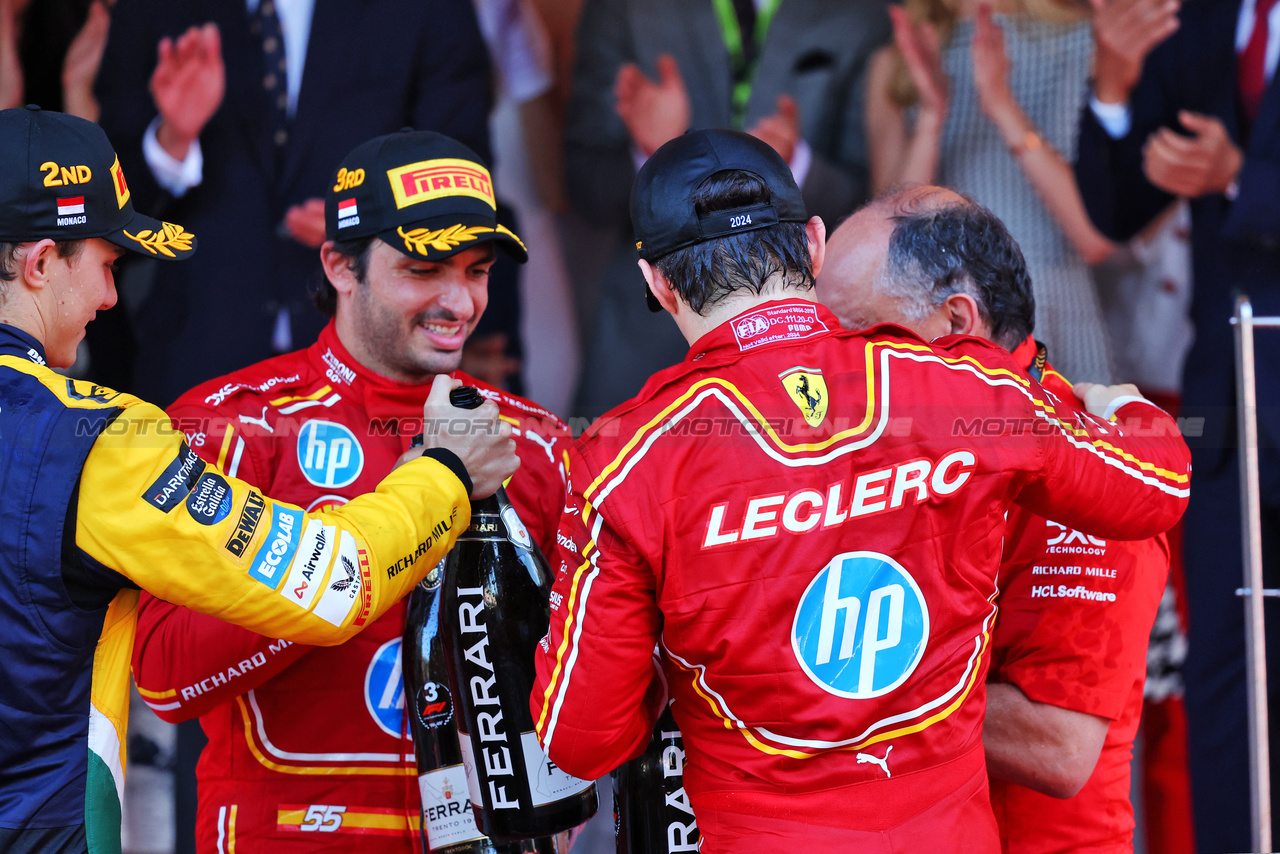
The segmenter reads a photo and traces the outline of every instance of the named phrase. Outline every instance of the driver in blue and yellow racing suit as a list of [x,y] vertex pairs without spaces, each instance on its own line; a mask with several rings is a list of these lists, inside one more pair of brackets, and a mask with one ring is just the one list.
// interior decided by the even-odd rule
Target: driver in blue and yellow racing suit
[[[497,424],[493,403],[469,413],[447,404],[454,381],[438,377],[424,408],[424,418],[471,423],[446,439],[428,432],[427,450],[410,452],[373,492],[327,512],[311,513],[271,498],[196,456],[160,409],[132,396],[62,376],[50,368],[71,366],[86,324],[116,301],[113,264],[125,249],[172,261],[191,254],[196,239],[179,226],[135,214],[123,174],[106,135],[91,122],[33,108],[0,111],[0,479],[5,501],[0,513],[0,850],[7,852],[119,852],[130,657],[140,590],[263,633],[311,644],[341,644],[393,606],[441,559],[470,520],[469,497],[490,494],[517,466],[509,425]],[[311,590],[299,600],[284,589],[286,581]]]

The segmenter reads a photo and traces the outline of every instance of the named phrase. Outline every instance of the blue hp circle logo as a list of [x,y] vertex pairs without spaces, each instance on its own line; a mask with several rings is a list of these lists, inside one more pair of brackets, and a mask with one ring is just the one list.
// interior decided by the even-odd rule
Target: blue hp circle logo
[[825,691],[845,698],[866,699],[881,696],[899,687],[917,667],[926,649],[929,632],[929,614],[923,595],[909,572],[888,556],[870,552],[849,552],[834,557],[815,577],[800,599],[792,629],[792,648],[804,672]]
[[398,739],[402,734],[402,715],[405,703],[401,661],[402,653],[402,639],[396,638],[383,644],[375,653],[367,669],[364,688],[366,707],[380,729]]
[[347,486],[356,480],[363,468],[364,457],[363,450],[352,431],[344,425],[322,420],[313,420],[306,423],[299,432],[297,444],[297,457],[300,468],[309,482],[317,486],[332,488]]

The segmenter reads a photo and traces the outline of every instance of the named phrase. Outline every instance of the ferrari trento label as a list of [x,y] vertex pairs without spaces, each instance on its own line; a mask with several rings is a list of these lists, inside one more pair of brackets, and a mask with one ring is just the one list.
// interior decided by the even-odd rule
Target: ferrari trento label
[[891,557],[873,552],[848,552],[836,556],[818,572],[799,600],[792,631],[792,647],[797,660],[810,679],[827,693],[854,699],[869,699],[889,693],[903,684],[923,659],[929,636],[929,611],[922,593],[911,575]]
[[529,789],[534,807],[543,806],[576,795],[593,785],[592,781],[581,780],[560,770],[543,752],[534,731],[520,733],[521,746]]
[[421,798],[423,825],[431,850],[483,838],[483,834],[476,825],[464,766],[460,764],[437,769],[420,775],[418,781]]

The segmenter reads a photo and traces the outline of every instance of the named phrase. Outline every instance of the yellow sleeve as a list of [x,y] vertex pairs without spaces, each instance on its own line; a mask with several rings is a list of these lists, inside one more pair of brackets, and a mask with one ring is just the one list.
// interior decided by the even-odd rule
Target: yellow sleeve
[[406,594],[446,553],[471,519],[466,487],[446,465],[428,458],[413,461],[392,472],[375,490],[332,511],[313,514],[271,498],[198,458],[162,411],[147,403],[128,405],[97,439],[82,470],[75,537],[83,558],[124,575],[153,595],[266,635],[314,645],[338,645],[353,636]]

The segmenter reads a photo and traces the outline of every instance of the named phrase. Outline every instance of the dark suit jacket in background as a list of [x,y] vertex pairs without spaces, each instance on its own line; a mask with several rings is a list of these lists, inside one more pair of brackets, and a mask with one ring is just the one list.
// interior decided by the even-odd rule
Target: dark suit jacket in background
[[[198,383],[273,355],[272,332],[280,307],[289,308],[294,348],[311,343],[326,319],[309,303],[308,289],[322,275],[317,251],[280,235],[284,212],[292,205],[323,196],[342,157],[363,140],[407,126],[447,133],[489,158],[487,122],[491,103],[489,59],[469,0],[316,0],[300,93],[283,156],[278,158],[269,138],[262,49],[251,35],[244,0],[121,0],[116,6],[97,87],[102,109],[101,124],[116,147],[138,210],[181,224],[198,236],[198,252],[184,264],[156,264],[154,286],[134,321],[138,351],[133,391],[163,406]],[[142,134],[157,112],[148,89],[160,39],[210,21],[219,24],[227,81],[225,99],[200,136],[204,159],[203,183],[176,199],[158,186],[142,155]]]
[[[1131,99],[1132,127],[1126,138],[1113,142],[1089,108],[1085,108],[1076,173],[1089,214],[1101,230],[1114,239],[1127,240],[1173,199],[1150,184],[1143,174],[1141,148],[1151,133],[1163,125],[1181,130],[1176,113],[1183,109],[1218,117],[1245,154],[1236,201],[1214,194],[1191,201],[1194,291],[1191,312],[1196,337],[1184,372],[1183,415],[1206,418],[1203,438],[1188,436],[1200,475],[1223,468],[1236,441],[1233,331],[1228,321],[1233,311],[1233,292],[1241,291],[1251,296],[1256,314],[1280,315],[1280,86],[1269,86],[1252,130],[1244,140],[1236,97],[1236,58],[1234,42],[1239,6],[1237,0],[1196,0],[1181,9],[1181,29],[1152,53]],[[1274,477],[1269,485],[1274,497],[1280,499],[1280,466],[1273,452],[1280,434],[1280,371],[1263,369],[1259,373],[1260,427],[1271,450],[1267,464]],[[1259,366],[1280,366],[1280,333],[1261,332],[1256,339]]]
[[[1127,239],[1172,199],[1146,182],[1142,168],[1141,146],[1160,125],[1180,129],[1177,112],[1184,109],[1217,117],[1245,155],[1235,201],[1216,194],[1192,200],[1193,297],[1191,311],[1196,337],[1185,364],[1181,416],[1203,419],[1203,435],[1187,434],[1194,464],[1189,508],[1184,519],[1185,581],[1189,613],[1187,658],[1183,668],[1188,726],[1188,754],[1197,849],[1202,854],[1251,850],[1243,608],[1234,591],[1243,581],[1233,331],[1229,324],[1235,291],[1250,295],[1257,315],[1280,315],[1280,86],[1270,83],[1253,127],[1246,134],[1236,101],[1237,61],[1234,46],[1239,0],[1194,0],[1181,7],[1181,29],[1151,54],[1131,98],[1132,128],[1125,138],[1112,141],[1087,108],[1082,123],[1077,175],[1086,206],[1099,227],[1114,239]],[[1259,330],[1256,336],[1265,587],[1280,583],[1280,330]],[[1272,736],[1280,732],[1280,633],[1274,605],[1266,605]],[[1280,817],[1279,789],[1273,784],[1272,814]],[[1279,746],[1273,736],[1271,748],[1274,780]]]
[[[688,347],[668,316],[649,315],[643,299],[644,281],[637,267],[629,210],[630,191],[636,172],[629,133],[615,111],[614,83],[622,63],[634,62],[655,81],[657,56],[666,52],[676,59],[690,97],[692,128],[730,127],[732,79],[728,54],[711,0],[591,0],[585,5],[577,37],[578,53],[566,129],[566,175],[571,203],[593,225],[614,229],[617,248],[602,284],[576,414],[597,414],[637,393],[647,376],[682,359]],[[865,199],[867,191],[865,134],[863,130],[863,73],[870,54],[891,36],[885,0],[787,0],[781,3],[760,53],[755,82],[746,110],[745,129],[775,112],[778,95],[788,94],[797,101],[804,136],[815,156],[802,189],[809,213],[823,217],[830,229]]]

